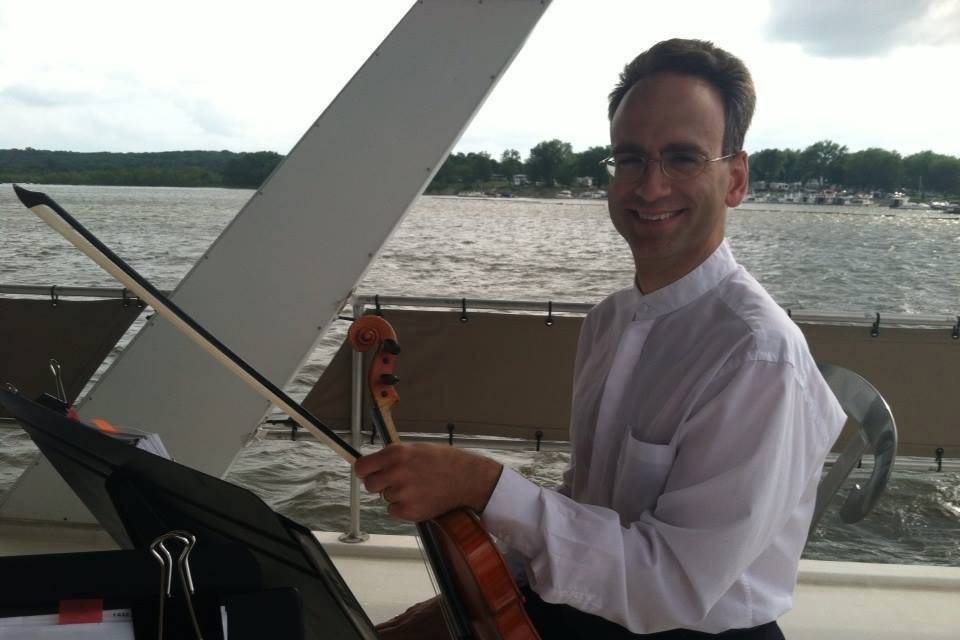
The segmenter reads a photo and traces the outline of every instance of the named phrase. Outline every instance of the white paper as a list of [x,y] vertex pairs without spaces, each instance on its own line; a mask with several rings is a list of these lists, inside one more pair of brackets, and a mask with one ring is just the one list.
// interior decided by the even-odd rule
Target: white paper
[[136,440],[135,447],[144,450],[169,460],[174,460],[171,456],[157,433],[147,433]]
[[115,609],[103,611],[103,622],[96,623],[58,624],[59,614],[54,614],[0,618],[0,640],[131,640],[135,640],[131,609]]

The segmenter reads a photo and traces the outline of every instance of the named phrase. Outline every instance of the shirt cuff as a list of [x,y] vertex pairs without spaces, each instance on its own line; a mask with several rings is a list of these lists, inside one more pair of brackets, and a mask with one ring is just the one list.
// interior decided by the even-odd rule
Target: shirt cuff
[[543,546],[543,542],[539,527],[543,506],[542,488],[527,479],[509,467],[505,466],[481,517],[489,532],[509,548],[515,550],[528,559],[534,557]]

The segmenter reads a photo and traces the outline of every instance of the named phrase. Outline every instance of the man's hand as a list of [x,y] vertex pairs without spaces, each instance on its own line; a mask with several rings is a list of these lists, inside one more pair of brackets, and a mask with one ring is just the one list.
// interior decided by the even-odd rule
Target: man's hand
[[390,620],[380,624],[376,628],[380,637],[385,640],[450,640],[450,634],[447,629],[439,600],[435,597],[412,606],[403,613]]
[[378,492],[389,504],[388,512],[396,518],[417,522],[433,518],[461,506],[466,506],[480,512],[484,509],[498,481],[502,467],[497,461],[446,445],[419,443],[388,445],[378,452],[363,457],[355,463],[355,470],[369,492]]

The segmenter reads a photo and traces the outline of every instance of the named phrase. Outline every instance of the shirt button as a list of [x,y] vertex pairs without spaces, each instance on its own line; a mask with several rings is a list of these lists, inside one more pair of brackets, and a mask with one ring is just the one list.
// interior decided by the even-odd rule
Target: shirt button
[[642,312],[647,313],[645,312],[650,312],[652,309],[651,305],[645,303],[643,304],[642,304],[640,308]]

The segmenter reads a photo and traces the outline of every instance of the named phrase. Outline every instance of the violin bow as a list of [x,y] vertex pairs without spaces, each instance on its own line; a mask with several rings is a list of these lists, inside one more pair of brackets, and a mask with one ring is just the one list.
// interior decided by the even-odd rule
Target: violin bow
[[147,304],[260,395],[279,408],[303,428],[307,430],[351,465],[359,459],[360,453],[304,408],[218,340],[114,253],[51,198],[43,193],[31,191],[14,184],[14,190],[23,204]]

